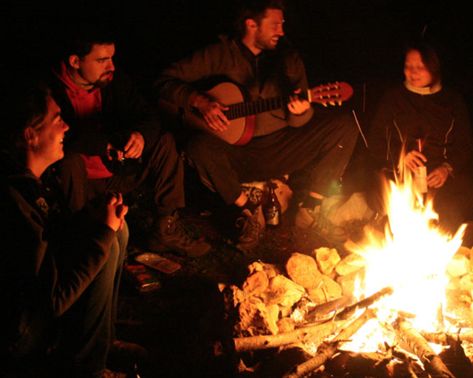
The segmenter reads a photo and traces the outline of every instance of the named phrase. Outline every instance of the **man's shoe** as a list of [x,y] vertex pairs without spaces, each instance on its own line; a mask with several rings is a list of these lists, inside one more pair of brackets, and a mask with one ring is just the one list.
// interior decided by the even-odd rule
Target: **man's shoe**
[[244,209],[241,214],[238,218],[236,222],[236,226],[240,231],[240,233],[236,247],[243,252],[247,253],[257,246],[264,233],[265,224],[264,217],[261,206],[258,206],[252,214],[248,209]]
[[160,217],[156,222],[151,236],[148,243],[148,247],[152,250],[156,251],[173,250],[185,255],[192,257],[199,257],[209,253],[212,246],[203,240],[193,238],[184,226],[176,213],[173,215]]

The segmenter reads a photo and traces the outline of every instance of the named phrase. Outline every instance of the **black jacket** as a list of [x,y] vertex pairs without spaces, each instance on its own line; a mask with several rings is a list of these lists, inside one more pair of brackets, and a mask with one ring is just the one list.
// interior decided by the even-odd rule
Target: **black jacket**
[[107,144],[111,142],[114,147],[119,148],[123,147],[132,131],[139,131],[145,139],[145,149],[160,136],[160,128],[156,112],[148,103],[130,77],[123,73],[116,71],[112,82],[105,87],[101,89],[102,105],[102,111],[92,120],[86,123],[78,121],[71,103],[65,91],[65,85],[58,76],[59,69],[54,69],[50,78],[50,85],[53,97],[61,109],[63,118],[70,127],[70,131],[66,134],[65,147],[66,152],[70,151],[82,153],[89,156],[96,155],[104,156]]
[[428,159],[427,166],[429,171],[444,163],[448,163],[453,169],[453,175],[469,169],[472,153],[472,142],[470,120],[466,104],[460,94],[452,89],[444,88],[435,94],[424,95],[411,92],[402,85],[389,89],[381,99],[371,124],[369,135],[369,146],[370,154],[377,167],[393,168],[397,166],[403,141],[406,145],[406,152],[417,149],[416,138],[422,139],[424,145],[423,152]]
[[42,183],[21,165],[7,163],[7,155],[2,154],[2,171],[0,177],[0,212],[1,216],[0,237],[2,248],[0,264],[0,299],[3,309],[2,333],[0,348],[2,354],[19,361],[33,354],[43,351],[47,348],[56,319],[66,312],[94,279],[108,258],[115,232],[107,226],[84,218],[85,213],[79,213],[73,217],[63,210],[60,203],[47,198],[51,192],[46,191]]

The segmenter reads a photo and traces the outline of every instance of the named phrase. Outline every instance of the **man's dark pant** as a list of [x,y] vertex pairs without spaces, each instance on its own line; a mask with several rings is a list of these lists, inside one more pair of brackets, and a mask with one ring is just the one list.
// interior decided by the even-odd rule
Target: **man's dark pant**
[[357,140],[358,132],[354,118],[346,113],[335,117],[318,119],[314,117],[308,124],[298,128],[287,127],[268,135],[254,138],[247,144],[243,146],[237,146],[231,145],[212,135],[203,133],[198,134],[190,140],[187,149],[188,157],[197,170],[200,177],[204,184],[213,190],[217,191],[227,204],[231,204],[237,199],[241,192],[240,184],[246,182],[259,181],[282,176],[286,174],[301,173],[305,182],[304,188],[308,190],[327,196],[331,194],[342,176],[351,157]]
[[124,194],[130,193],[145,183],[152,192],[157,214],[169,215],[176,209],[184,207],[185,203],[184,196],[184,170],[182,160],[176,150],[174,139],[171,134],[166,133],[150,146],[146,146],[140,164],[131,161],[135,166],[132,173],[122,173],[118,172],[109,178],[101,179],[88,179],[83,159],[76,153],[68,153],[59,165],[62,186],[69,206],[74,211],[81,209],[87,201],[103,194],[108,191],[120,192]]

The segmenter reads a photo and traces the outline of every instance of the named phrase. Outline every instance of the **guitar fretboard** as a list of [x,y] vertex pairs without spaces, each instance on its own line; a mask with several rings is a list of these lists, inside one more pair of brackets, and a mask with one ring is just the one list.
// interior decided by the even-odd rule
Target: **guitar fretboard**
[[283,97],[276,97],[274,98],[264,99],[248,102],[243,102],[235,104],[230,105],[228,110],[225,113],[225,114],[229,120],[235,119],[268,111],[282,108],[286,104],[288,99]]
[[[225,113],[228,119],[232,120],[269,111],[277,109],[282,109],[289,101],[289,97],[285,97],[283,96],[246,102],[242,102],[229,105],[229,109]],[[345,83],[338,83],[336,84],[326,85],[314,88],[298,94],[299,97],[309,101],[323,104],[325,107],[328,104],[335,105],[335,103],[341,104],[341,102],[351,97],[353,90]]]

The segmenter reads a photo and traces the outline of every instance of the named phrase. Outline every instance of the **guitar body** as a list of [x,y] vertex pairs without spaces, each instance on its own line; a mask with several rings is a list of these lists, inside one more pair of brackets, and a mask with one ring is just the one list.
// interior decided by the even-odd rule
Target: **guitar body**
[[[206,126],[205,122],[199,115],[192,113],[184,114],[184,121],[194,127],[196,126],[214,135],[230,144],[237,145],[243,145],[249,142],[254,134],[255,124],[255,115],[250,115],[229,120],[230,124],[228,125],[226,130],[221,132],[209,130]],[[226,106],[234,104],[243,103],[245,100],[238,86],[229,82],[224,82],[219,84],[218,84],[206,92],[210,96],[220,103]]]
[[[223,82],[213,87],[206,92],[212,99],[229,108],[225,113],[230,123],[225,131],[214,131],[208,128],[204,119],[196,112],[187,112],[182,115],[182,119],[185,124],[194,128],[198,128],[210,133],[230,144],[235,145],[243,145],[249,142],[254,134],[256,123],[256,116],[261,113],[265,113],[275,109],[281,109],[286,105],[288,100],[282,97],[278,98],[261,99],[251,102],[246,102],[240,88],[235,84],[228,82]],[[353,93],[352,87],[347,82],[338,82],[330,84],[322,85],[308,90],[308,92],[299,96],[305,98],[312,103],[318,103],[324,106],[334,105],[340,105],[351,97]],[[180,114],[178,107],[164,100],[160,100],[160,107],[168,113],[173,114]]]

